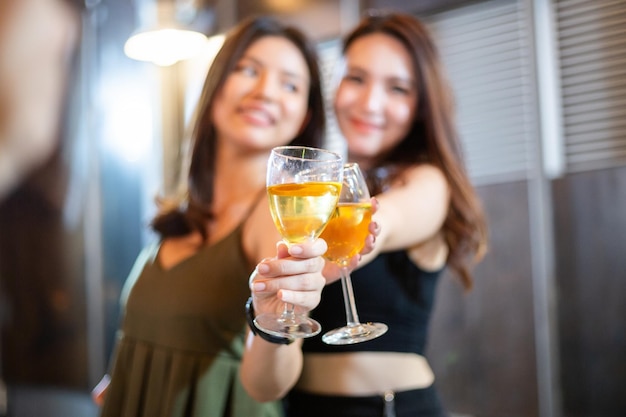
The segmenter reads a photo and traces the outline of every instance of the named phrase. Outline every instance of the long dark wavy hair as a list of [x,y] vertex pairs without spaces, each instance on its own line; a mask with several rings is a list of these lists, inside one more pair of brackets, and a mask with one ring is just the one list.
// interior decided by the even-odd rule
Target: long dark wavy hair
[[[418,163],[428,163],[440,168],[446,177],[451,190],[451,199],[448,213],[443,225],[443,234],[449,249],[447,264],[460,278],[465,288],[470,289],[473,283],[470,267],[484,256],[487,249],[488,237],[486,221],[480,202],[466,172],[460,141],[455,125],[455,114],[453,94],[444,73],[442,64],[433,37],[423,23],[412,15],[393,13],[375,13],[365,16],[356,28],[345,37],[343,47],[344,54],[356,39],[375,33],[383,33],[396,39],[406,48],[412,60],[418,92],[416,117],[406,137],[382,160],[377,161],[367,174],[371,178],[376,178],[382,172],[386,183],[400,177],[409,166]],[[374,185],[374,194],[381,191],[380,182]]]
[[188,172],[186,197],[173,207],[162,209],[151,222],[151,226],[162,238],[187,235],[192,232],[199,232],[204,240],[208,239],[206,223],[213,218],[212,209],[214,197],[214,185],[217,138],[214,121],[211,116],[215,98],[228,77],[251,44],[264,37],[275,36],[285,38],[294,44],[302,54],[309,69],[310,83],[308,98],[308,109],[309,115],[305,125],[289,144],[321,147],[325,128],[325,117],[318,57],[315,48],[301,31],[291,26],[286,25],[271,17],[265,16],[257,16],[244,20],[230,31],[208,71],[198,105],[192,132],[192,151]]

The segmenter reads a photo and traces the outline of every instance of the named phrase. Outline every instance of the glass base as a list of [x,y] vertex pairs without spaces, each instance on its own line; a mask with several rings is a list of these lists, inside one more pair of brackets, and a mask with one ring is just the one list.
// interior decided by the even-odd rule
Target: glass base
[[355,325],[346,326],[332,330],[324,334],[322,337],[323,342],[333,345],[342,345],[360,343],[374,339],[386,333],[388,329],[387,325],[380,323],[363,323]]
[[253,320],[256,326],[267,333],[280,337],[305,338],[311,337],[320,333],[321,329],[321,325],[316,321],[304,315],[292,315],[285,317],[283,315],[267,313],[258,316]]

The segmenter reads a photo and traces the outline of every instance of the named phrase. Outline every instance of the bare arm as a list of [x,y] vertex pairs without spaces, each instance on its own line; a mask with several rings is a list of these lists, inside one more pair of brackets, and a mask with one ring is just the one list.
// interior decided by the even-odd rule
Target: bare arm
[[[250,284],[255,312],[259,314],[265,312],[281,312],[284,301],[295,305],[296,311],[303,312],[309,311],[319,303],[322,289],[326,282],[321,272],[324,265],[323,255],[326,250],[326,244],[322,239],[311,243],[291,246],[289,254],[286,245],[279,243],[276,258],[261,261],[251,277]],[[301,341],[298,340],[288,345],[271,343],[248,332],[240,373],[243,386],[253,398],[259,401],[270,401],[283,397],[297,381],[301,373],[302,361]]]
[[395,185],[388,191],[376,196],[379,206],[373,217],[380,228],[375,244],[368,253],[364,255],[359,267],[372,260],[380,253],[418,246],[436,236],[440,230],[447,215],[450,196],[449,186],[442,172],[437,168],[431,165],[419,165],[409,170],[401,183]]

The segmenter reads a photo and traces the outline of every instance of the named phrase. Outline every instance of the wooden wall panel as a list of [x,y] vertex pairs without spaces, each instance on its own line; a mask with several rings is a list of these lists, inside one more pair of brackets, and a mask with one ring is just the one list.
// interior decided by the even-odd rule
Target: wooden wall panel
[[568,176],[554,183],[555,218],[556,236],[561,376],[564,416],[569,417],[598,416],[626,416],[626,166],[621,168],[593,171]]
[[450,275],[445,276],[440,284],[432,325],[428,352],[444,402],[451,412],[484,417],[532,417],[538,415],[534,338],[533,305],[527,188],[526,182],[512,183],[479,187],[479,191],[488,216],[491,244],[490,251],[484,260],[475,270],[475,289],[465,294],[460,284]]

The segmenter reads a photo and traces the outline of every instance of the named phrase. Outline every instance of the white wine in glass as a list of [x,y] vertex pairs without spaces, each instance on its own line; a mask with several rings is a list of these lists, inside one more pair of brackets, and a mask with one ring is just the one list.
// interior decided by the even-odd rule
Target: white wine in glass
[[[340,193],[343,171],[343,161],[340,155],[327,150],[300,146],[284,146],[273,149],[269,158],[266,181],[270,210],[275,224],[284,241],[288,244],[300,243],[317,238],[327,224],[336,207]],[[266,332],[280,337],[301,338],[314,336],[322,330],[319,323],[305,315],[295,314],[292,304],[286,304],[281,314],[260,314],[255,319],[255,325]]]
[[362,173],[357,163],[349,163],[344,166],[342,189],[339,201],[335,213],[320,236],[327,242],[328,246],[325,258],[341,267],[341,281],[345,307],[347,323],[345,326],[332,330],[323,335],[322,339],[326,344],[341,345],[359,343],[376,338],[384,334],[388,329],[387,325],[380,323],[360,323],[357,312],[348,266],[350,259],[362,250],[369,232],[369,226],[371,222],[372,210],[369,192]]

